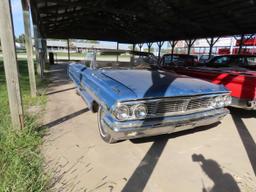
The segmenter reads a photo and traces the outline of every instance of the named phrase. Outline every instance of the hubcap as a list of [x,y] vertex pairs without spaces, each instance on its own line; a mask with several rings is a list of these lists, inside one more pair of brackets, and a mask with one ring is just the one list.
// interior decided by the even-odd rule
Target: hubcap
[[107,135],[105,124],[103,120],[103,117],[105,113],[105,111],[102,107],[99,111],[99,121],[98,119],[99,126],[99,130],[102,137],[106,137]]

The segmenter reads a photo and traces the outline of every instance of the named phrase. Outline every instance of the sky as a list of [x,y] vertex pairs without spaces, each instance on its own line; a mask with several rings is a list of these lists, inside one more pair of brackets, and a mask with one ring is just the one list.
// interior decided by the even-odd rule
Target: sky
[[12,13],[13,19],[14,28],[15,36],[19,36],[20,34],[24,33],[23,18],[22,11],[21,0],[11,0]]
[[[13,19],[14,28],[15,36],[17,37],[22,34],[24,33],[23,17],[22,13],[22,9],[21,0],[11,0],[12,13]],[[111,48],[116,48],[116,42],[112,42],[100,41],[100,44],[107,45]],[[122,49],[126,48],[130,45],[125,44],[121,44],[119,45],[120,49]],[[168,47],[167,46],[167,43],[165,43],[163,47],[164,48]],[[148,47],[146,45],[146,44],[144,44],[143,49]],[[156,50],[156,44],[153,44],[153,46]],[[33,29],[32,31],[32,36],[33,34]],[[32,23],[32,20],[31,21]]]

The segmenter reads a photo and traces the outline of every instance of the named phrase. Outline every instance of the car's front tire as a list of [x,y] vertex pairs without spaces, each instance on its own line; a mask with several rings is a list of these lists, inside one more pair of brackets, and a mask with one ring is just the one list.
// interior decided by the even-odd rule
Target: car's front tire
[[113,139],[109,133],[107,132],[107,128],[104,122],[103,123],[103,118],[105,113],[105,109],[101,106],[99,106],[97,118],[98,122],[98,126],[100,135],[103,140],[107,143],[113,143],[117,142],[117,141]]

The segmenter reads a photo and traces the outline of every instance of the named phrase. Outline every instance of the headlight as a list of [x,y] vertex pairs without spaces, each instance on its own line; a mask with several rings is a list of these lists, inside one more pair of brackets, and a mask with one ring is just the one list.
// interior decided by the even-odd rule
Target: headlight
[[147,107],[143,104],[139,104],[137,105],[133,107],[132,107],[134,115],[137,119],[142,119],[146,117],[147,115]]
[[212,108],[216,108],[217,104],[215,97],[210,103],[210,107]]
[[128,119],[130,115],[130,111],[128,106],[124,105],[121,105],[117,106],[114,112],[115,115],[117,119],[122,120],[126,120]]
[[223,96],[219,96],[215,98],[216,102],[216,106],[220,108],[223,107],[224,107],[225,103],[224,101],[224,97]]
[[225,106],[227,106],[231,105],[232,101],[232,97],[229,95],[225,96],[224,95],[224,100]]
[[118,120],[122,121],[129,120],[142,119],[146,118],[147,114],[147,106],[143,104],[129,104],[119,103],[116,107],[113,112],[113,114]]
[[217,107],[219,108],[227,106],[231,104],[232,102],[232,97],[229,95],[225,95],[223,96],[219,96],[215,98],[216,106]]

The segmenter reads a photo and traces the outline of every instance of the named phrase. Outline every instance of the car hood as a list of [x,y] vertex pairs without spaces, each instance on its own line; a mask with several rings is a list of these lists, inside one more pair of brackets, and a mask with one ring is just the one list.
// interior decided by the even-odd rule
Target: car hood
[[138,99],[141,98],[164,97],[183,96],[197,95],[218,93],[223,92],[227,92],[223,85],[217,85],[201,80],[194,78],[188,77],[183,75],[179,75],[173,72],[169,72],[158,70],[103,70],[101,73],[107,77],[121,84],[125,87],[130,90],[136,95]]

